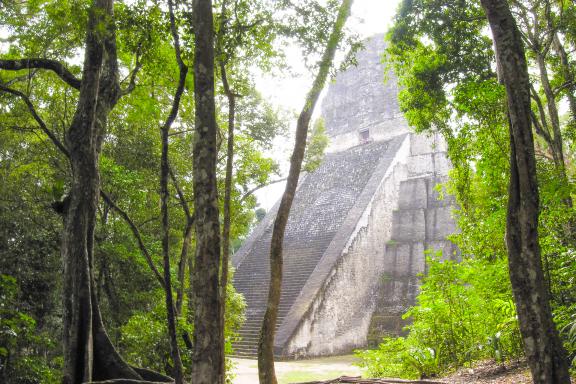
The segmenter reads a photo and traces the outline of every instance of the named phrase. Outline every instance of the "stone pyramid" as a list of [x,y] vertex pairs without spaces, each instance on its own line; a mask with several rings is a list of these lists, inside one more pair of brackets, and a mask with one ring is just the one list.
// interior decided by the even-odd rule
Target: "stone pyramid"
[[[284,275],[275,346],[275,354],[281,358],[307,357],[346,353],[380,339],[384,334],[401,334],[403,323],[401,317],[407,307],[414,303],[419,283],[418,274],[425,272],[425,249],[443,250],[444,257],[457,258],[457,250],[445,237],[457,230],[450,213],[455,202],[450,197],[440,201],[434,186],[445,180],[450,166],[446,156],[446,146],[439,135],[426,136],[412,133],[397,104],[398,87],[394,73],[386,73],[380,59],[385,47],[383,36],[379,35],[368,40],[363,51],[357,55],[358,65],[339,74],[331,85],[321,107],[330,143],[325,159],[317,170],[301,178],[291,211],[284,242]],[[266,307],[269,278],[269,245],[278,203],[265,217],[233,258],[235,270],[234,285],[245,297],[247,304],[247,320],[240,332],[242,340],[235,344],[236,355],[252,357],[256,355],[259,331]]]

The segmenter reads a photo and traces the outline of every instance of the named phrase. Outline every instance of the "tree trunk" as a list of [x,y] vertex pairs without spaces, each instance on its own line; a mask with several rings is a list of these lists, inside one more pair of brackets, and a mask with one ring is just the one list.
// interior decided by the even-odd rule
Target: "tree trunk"
[[[225,314],[227,295],[228,273],[228,268],[230,252],[231,203],[231,198],[233,171],[234,141],[235,117],[235,106],[236,104],[235,95],[231,90],[228,81],[225,64],[221,62],[220,66],[222,79],[224,90],[228,100],[228,127],[227,150],[227,157],[225,181],[224,209],[223,216],[222,245],[221,279],[220,283],[221,289],[221,315],[220,313],[222,352],[222,372],[225,372],[225,357],[224,353],[225,347],[225,337],[224,333],[225,327]],[[224,384],[224,374],[223,376],[221,384]]]
[[186,217],[186,224],[183,233],[183,240],[178,267],[178,281],[179,283],[177,291],[176,308],[176,316],[182,316],[182,308],[184,295],[186,267],[190,259],[188,255],[191,242],[192,242],[192,238],[194,223],[194,217],[191,213],[188,203],[182,190],[180,187],[175,174],[169,165],[169,172],[175,189]]
[[525,56],[520,33],[516,25],[506,0],[480,0],[486,12],[494,39],[501,80],[506,85],[509,113],[511,155],[510,159],[511,173],[510,180],[506,239],[508,249],[510,277],[526,354],[531,370],[534,383],[570,383],[566,355],[553,321],[542,266],[538,236],[539,201],[530,109],[530,86]]
[[350,12],[352,0],[343,0],[325,50],[320,63],[318,73],[306,98],[305,103],[297,122],[296,135],[294,149],[291,157],[290,168],[287,182],[274,223],[270,249],[270,268],[271,272],[268,296],[267,309],[263,320],[258,347],[258,367],[260,384],[277,384],[274,365],[274,340],[281,292],[283,259],[282,255],[284,234],[299,178],[305,151],[307,134],[311,118],[316,104],[328,76],[338,44],[341,39],[343,26]]
[[174,365],[173,374],[176,384],[183,384],[183,368],[177,341],[176,324],[176,311],[173,298],[171,276],[171,269],[169,243],[169,221],[168,202],[169,196],[168,183],[170,174],[169,157],[169,131],[178,114],[181,97],[184,91],[186,77],[188,70],[187,66],[183,63],[180,52],[179,37],[176,27],[172,1],[168,0],[169,13],[171,29],[174,42],[176,57],[179,69],[179,80],[172,104],[170,112],[164,124],[161,129],[161,144],[162,148],[161,155],[160,180],[161,200],[162,232],[163,265],[164,273],[165,302],[166,306],[168,331],[170,341],[171,353],[171,357]]
[[556,167],[562,172],[564,178],[566,178],[563,149],[563,144],[562,135],[560,129],[560,121],[554,93],[551,86],[545,60],[544,54],[540,52],[535,52],[537,62],[540,74],[540,78],[546,99],[548,114],[552,127],[552,140],[549,144],[551,149]]
[[177,291],[176,308],[176,312],[177,316],[181,316],[184,297],[186,267],[188,263],[189,256],[188,256],[190,245],[192,240],[193,226],[193,221],[187,218],[187,221],[183,236],[183,242],[181,250],[180,259],[178,265],[178,281],[179,283]]
[[174,365],[173,374],[176,384],[182,384],[183,380],[182,364],[178,347],[176,329],[176,316],[172,291],[169,244],[169,226],[168,203],[169,194],[168,187],[169,169],[168,160],[168,144],[169,126],[167,123],[161,130],[161,138],[162,144],[160,180],[161,198],[162,236],[163,259],[165,300],[167,315],[167,321],[171,350],[171,357]]
[[194,327],[191,381],[195,384],[213,384],[222,382],[222,344],[220,328],[220,314],[221,310],[219,284],[220,252],[220,230],[216,174],[217,154],[217,128],[215,114],[213,23],[212,0],[193,0],[193,25],[195,45],[194,52],[195,131],[193,151],[193,183],[196,225],[196,248],[193,283],[194,287]]
[[571,116],[571,120],[574,121],[576,120],[576,86],[574,77],[574,73],[570,65],[569,61],[568,56],[563,46],[558,37],[558,34],[554,34],[554,38],[553,45],[560,59],[560,64],[562,75],[564,81],[567,86],[566,94],[568,98]]
[[[63,383],[70,384],[113,378],[142,379],[139,375],[124,362],[115,350],[105,331],[100,313],[94,285],[93,266],[94,233],[100,184],[98,161],[108,113],[118,99],[116,52],[112,0],[95,0],[90,8],[88,21],[83,75],[77,107],[70,127],[66,134],[66,142],[72,170],[71,186],[64,213],[64,226],[62,240],[62,255],[64,266],[64,295],[63,334],[64,356]],[[105,26],[103,34],[101,25]]]

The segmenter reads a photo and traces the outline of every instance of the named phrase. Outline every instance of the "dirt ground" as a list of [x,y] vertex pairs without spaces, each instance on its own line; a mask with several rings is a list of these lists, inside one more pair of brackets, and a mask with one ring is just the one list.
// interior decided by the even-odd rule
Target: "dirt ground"
[[439,381],[454,384],[475,383],[480,384],[491,384],[495,383],[502,384],[530,384],[532,382],[529,370],[527,366],[524,362],[511,362],[504,365],[500,365],[493,362],[483,362],[472,368],[464,368],[453,374],[443,378]]
[[[461,369],[457,372],[439,380],[446,383],[457,384],[471,383],[482,384],[531,384],[532,382],[529,369],[525,361],[514,361],[501,365],[491,361],[486,361],[478,364],[473,368]],[[576,383],[576,378],[572,376],[572,383]]]
[[[277,362],[275,366],[279,384],[299,383],[313,381],[329,380],[344,376],[362,376],[362,370],[353,364],[357,359],[353,356],[340,356],[317,359],[283,362]],[[464,368],[452,374],[442,378],[433,378],[433,381],[454,384],[528,384],[532,383],[529,371],[525,363],[517,361],[502,365],[487,361],[470,368]],[[257,360],[233,359],[236,364],[234,384],[258,384]],[[571,382],[576,384],[574,377]]]
[[[317,380],[326,380],[344,376],[358,376],[362,375],[361,369],[353,365],[356,360],[355,356],[342,356],[305,360],[281,362],[276,362],[275,365],[277,377],[279,384],[283,384],[303,382]],[[233,361],[237,364],[235,369],[236,377],[233,382],[235,384],[258,384],[257,360],[240,359],[234,358]]]

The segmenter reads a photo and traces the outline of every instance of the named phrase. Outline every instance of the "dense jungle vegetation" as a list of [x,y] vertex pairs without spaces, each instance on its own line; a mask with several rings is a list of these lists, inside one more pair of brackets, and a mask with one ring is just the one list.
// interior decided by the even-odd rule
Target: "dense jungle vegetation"
[[[278,159],[271,156],[272,140],[286,133],[294,117],[263,99],[256,86],[256,74],[288,72],[285,47],[298,46],[314,79],[297,120],[296,143],[275,236],[279,245],[271,251],[271,262],[280,263],[282,235],[301,168],[309,172],[318,165],[326,143],[321,120],[308,132],[315,105],[334,65],[335,50],[353,53],[360,44],[345,26],[352,0],[192,0],[188,1],[38,0],[0,0],[0,351],[0,383],[76,383],[118,379],[134,382],[230,383],[230,347],[243,320],[244,301],[230,283],[229,258],[255,224],[258,212],[253,190],[281,178]],[[389,47],[384,56],[400,77],[400,103],[407,120],[418,132],[441,132],[447,140],[453,169],[443,191],[457,196],[459,233],[452,238],[462,252],[461,264],[431,254],[417,305],[406,313],[411,322],[406,338],[386,338],[377,350],[358,352],[371,376],[433,376],[484,359],[527,358],[536,383],[566,383],[567,368],[576,358],[576,216],[573,208],[576,138],[576,4],[567,0],[472,1],[403,0],[387,38]],[[272,354],[276,303],[271,296],[260,351],[260,383],[276,383]],[[280,287],[282,267],[271,288]]]

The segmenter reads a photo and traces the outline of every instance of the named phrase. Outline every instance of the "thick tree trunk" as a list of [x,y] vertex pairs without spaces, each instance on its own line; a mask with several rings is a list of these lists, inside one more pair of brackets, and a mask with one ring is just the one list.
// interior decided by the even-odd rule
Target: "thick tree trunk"
[[78,383],[92,380],[94,355],[93,347],[92,304],[91,279],[92,243],[99,187],[98,160],[94,140],[97,127],[95,121],[100,75],[100,69],[103,63],[104,47],[93,31],[102,18],[97,15],[105,9],[103,2],[95,2],[90,12],[82,84],[77,109],[70,128],[67,133],[66,140],[70,155],[72,171],[72,182],[65,212],[62,245],[62,254],[64,265],[64,383]]
[[526,61],[520,33],[516,25],[506,0],[482,0],[493,35],[501,78],[507,90],[509,111],[511,155],[510,162],[511,168],[506,239],[508,248],[510,276],[525,350],[532,374],[534,383],[570,383],[566,355],[553,321],[542,266],[538,236],[539,197],[536,176],[536,165],[531,125],[530,102],[530,87]]
[[[83,73],[78,104],[70,127],[65,137],[72,170],[71,189],[65,206],[62,251],[64,267],[64,359],[63,382],[73,384],[89,381],[113,378],[142,379],[139,375],[124,362],[116,352],[105,331],[99,309],[94,287],[93,264],[94,233],[100,184],[98,161],[108,113],[118,100],[117,71],[112,0],[95,0],[89,12]],[[101,25],[106,26],[102,34]]]
[[274,340],[281,292],[283,261],[282,255],[284,234],[292,204],[298,183],[305,151],[307,134],[313,112],[330,70],[338,44],[341,39],[343,26],[350,12],[352,0],[343,0],[342,2],[324,53],[320,63],[319,70],[312,87],[307,96],[304,105],[297,122],[295,144],[291,159],[289,173],[286,185],[274,223],[270,249],[270,266],[271,272],[268,296],[267,309],[263,320],[258,347],[258,367],[260,384],[277,384],[274,365]]
[[216,175],[217,153],[217,128],[215,114],[213,23],[212,0],[193,0],[193,25],[195,43],[194,54],[195,132],[193,152],[193,182],[196,225],[196,248],[193,283],[194,287],[194,326],[191,382],[198,384],[213,384],[222,382],[222,345],[220,325],[221,298],[219,288],[220,248],[220,229]]

